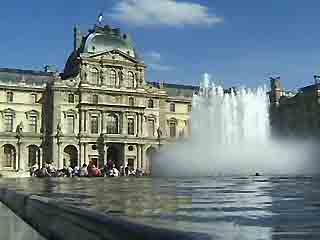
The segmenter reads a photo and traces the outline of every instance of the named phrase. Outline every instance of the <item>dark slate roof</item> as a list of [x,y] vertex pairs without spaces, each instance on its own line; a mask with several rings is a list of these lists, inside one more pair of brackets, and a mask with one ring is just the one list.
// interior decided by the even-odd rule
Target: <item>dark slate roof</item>
[[309,85],[299,89],[299,91],[303,92],[307,92],[314,91],[316,88],[316,84],[311,84],[313,85]]
[[[162,83],[163,87],[166,91],[170,97],[175,97],[179,96],[188,97],[192,97],[194,93],[199,91],[199,86],[187,85],[178,84],[166,83]],[[155,82],[148,82],[155,87],[160,88],[161,83]]]
[[50,73],[41,71],[29,70],[14,69],[8,68],[0,68],[0,81],[3,82],[12,82],[12,83],[16,82],[16,83],[24,81],[28,84],[32,84],[41,85],[53,80],[54,78],[54,73]]

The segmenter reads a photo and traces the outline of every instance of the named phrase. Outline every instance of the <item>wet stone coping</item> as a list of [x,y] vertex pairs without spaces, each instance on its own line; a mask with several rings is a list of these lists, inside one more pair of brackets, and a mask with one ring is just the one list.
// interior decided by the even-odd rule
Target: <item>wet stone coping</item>
[[35,195],[18,192],[4,188],[0,188],[0,201],[7,206],[17,215],[30,225],[43,236],[50,240],[124,240],[128,239],[133,240],[205,240],[213,239],[209,235],[201,233],[177,231],[153,227],[141,224],[135,223],[112,216],[113,217],[86,208],[76,207],[58,200],[42,197]]

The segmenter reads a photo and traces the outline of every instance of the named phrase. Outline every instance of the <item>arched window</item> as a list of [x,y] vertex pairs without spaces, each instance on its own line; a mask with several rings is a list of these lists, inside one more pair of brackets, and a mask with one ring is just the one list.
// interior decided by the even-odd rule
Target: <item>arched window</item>
[[129,72],[128,75],[128,88],[132,88],[131,89],[135,88],[135,80],[133,72]]
[[174,120],[170,120],[169,123],[169,128],[170,136],[171,138],[175,138],[176,136],[176,121]]
[[170,112],[175,112],[175,104],[174,103],[170,103]]
[[98,85],[100,84],[99,72],[98,69],[94,68],[92,69],[91,70],[91,75],[92,83]]
[[68,102],[70,103],[74,103],[74,94],[69,94],[68,97]]
[[110,79],[109,84],[111,87],[115,87],[116,85],[116,71],[112,70],[110,72]]
[[131,97],[129,99],[129,106],[134,106],[135,102],[134,104],[134,99],[135,98]]
[[119,132],[119,130],[118,125],[119,127],[118,121],[118,117],[114,114],[109,114],[107,117],[107,134],[118,134]]
[[154,103],[153,99],[149,99],[148,102],[148,108],[154,108]]

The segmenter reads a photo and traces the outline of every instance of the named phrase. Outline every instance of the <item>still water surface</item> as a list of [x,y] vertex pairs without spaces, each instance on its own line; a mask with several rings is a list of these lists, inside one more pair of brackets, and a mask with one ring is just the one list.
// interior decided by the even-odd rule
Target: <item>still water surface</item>
[[320,177],[231,177],[197,178],[164,179],[158,178],[124,178],[54,178],[40,179],[36,178],[24,179],[0,179],[0,185],[21,191],[28,192],[64,201],[71,204],[89,208],[111,215],[127,218],[133,221],[156,226],[210,234],[215,239],[311,239],[320,239]]

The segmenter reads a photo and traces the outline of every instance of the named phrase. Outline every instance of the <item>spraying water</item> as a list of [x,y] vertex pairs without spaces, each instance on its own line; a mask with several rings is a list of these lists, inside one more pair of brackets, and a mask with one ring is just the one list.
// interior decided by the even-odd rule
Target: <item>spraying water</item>
[[179,142],[173,146],[166,146],[153,162],[153,174],[163,176],[195,176],[249,174],[257,172],[265,174],[313,174],[317,169],[312,162],[317,153],[314,144],[305,142],[291,140],[285,142],[273,139],[270,134],[269,111],[269,101],[266,87],[260,87],[254,90],[243,88],[231,90],[227,92],[221,87],[211,83],[209,74],[205,74],[198,94],[193,96],[193,106],[191,116],[191,137]]

